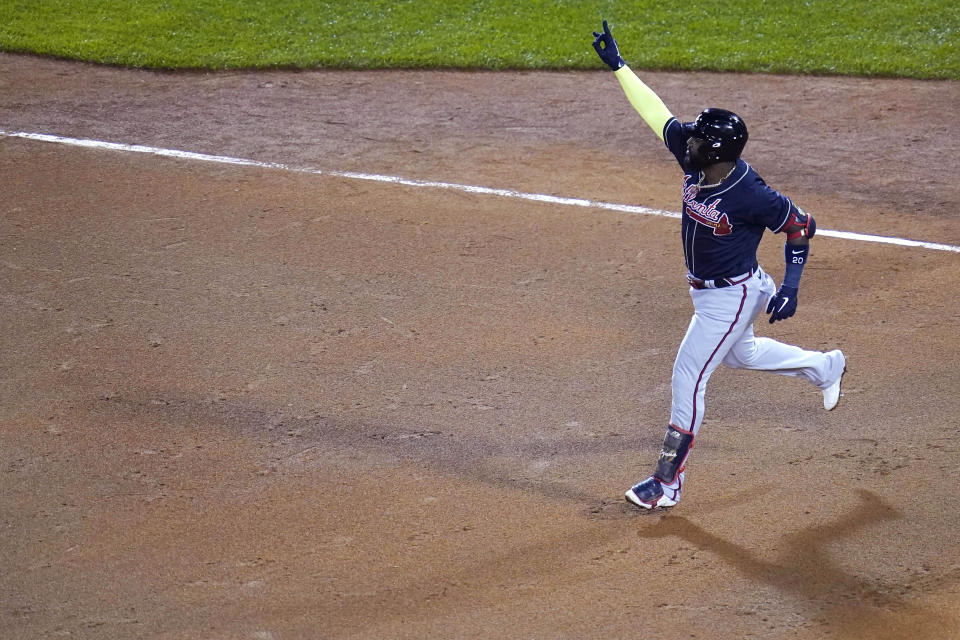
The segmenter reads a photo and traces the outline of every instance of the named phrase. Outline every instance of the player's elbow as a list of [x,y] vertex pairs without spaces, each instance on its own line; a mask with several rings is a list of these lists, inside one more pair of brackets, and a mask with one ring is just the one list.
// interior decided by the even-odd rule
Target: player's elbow
[[805,246],[809,244],[809,240],[815,233],[816,227],[812,217],[805,215],[797,216],[783,229],[787,238],[786,243],[792,246]]

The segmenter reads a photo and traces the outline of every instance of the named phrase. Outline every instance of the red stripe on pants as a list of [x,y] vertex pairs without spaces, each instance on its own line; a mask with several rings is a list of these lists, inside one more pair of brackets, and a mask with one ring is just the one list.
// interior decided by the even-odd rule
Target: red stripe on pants
[[710,363],[724,342],[730,334],[738,321],[743,309],[747,295],[747,288],[745,284],[741,284],[743,292],[740,305],[734,320],[725,334],[706,362],[699,375],[693,391],[693,407],[692,418],[689,429],[692,434],[695,428],[697,410],[697,400],[698,390],[704,374]]

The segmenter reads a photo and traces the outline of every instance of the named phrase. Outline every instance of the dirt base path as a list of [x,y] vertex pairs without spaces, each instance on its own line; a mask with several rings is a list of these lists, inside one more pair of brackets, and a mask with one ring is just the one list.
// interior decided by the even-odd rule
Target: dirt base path
[[[953,305],[960,282],[960,254],[826,238],[816,240],[796,319],[757,331],[814,349],[844,348],[851,362],[840,407],[824,413],[818,392],[799,381],[723,369],[710,382],[707,413],[681,504],[669,512],[639,513],[621,501],[623,490],[649,472],[670,409],[670,367],[690,314],[675,219],[256,167],[233,166],[0,137],[0,331],[0,638],[448,638],[452,637],[953,638],[960,636],[960,399],[960,314]],[[377,173],[677,210],[680,178],[671,158],[631,109],[609,73],[313,72],[159,74],[0,54],[0,129],[155,146],[329,170]],[[746,157],[772,185],[799,201],[823,227],[960,245],[956,83],[768,76],[650,73],[642,76],[684,118],[711,104],[740,111],[752,129]],[[780,240],[768,237],[760,250],[764,266],[780,276]]]

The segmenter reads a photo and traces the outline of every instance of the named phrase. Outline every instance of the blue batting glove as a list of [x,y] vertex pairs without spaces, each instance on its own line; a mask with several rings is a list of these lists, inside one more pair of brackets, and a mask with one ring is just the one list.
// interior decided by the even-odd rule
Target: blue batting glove
[[771,324],[779,320],[784,320],[791,317],[795,314],[797,306],[798,288],[785,286],[780,287],[776,294],[771,297],[766,308],[766,313],[771,314],[769,321]]
[[604,33],[592,32],[595,37],[593,46],[600,58],[614,71],[624,66],[625,62],[620,55],[617,44],[611,33],[606,20],[604,20],[603,25]]

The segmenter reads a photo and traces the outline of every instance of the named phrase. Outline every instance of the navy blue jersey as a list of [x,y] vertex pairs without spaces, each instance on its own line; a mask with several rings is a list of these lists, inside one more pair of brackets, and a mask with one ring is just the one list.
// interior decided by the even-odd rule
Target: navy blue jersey
[[743,159],[738,159],[732,173],[714,188],[699,188],[700,172],[692,168],[684,162],[688,135],[683,132],[682,124],[673,117],[664,126],[664,142],[685,171],[684,181],[682,215],[682,237],[686,266],[690,273],[700,279],[712,279],[739,275],[749,271],[757,264],[756,252],[765,228],[778,232],[786,225],[794,206],[790,199],[767,186],[760,176]]

